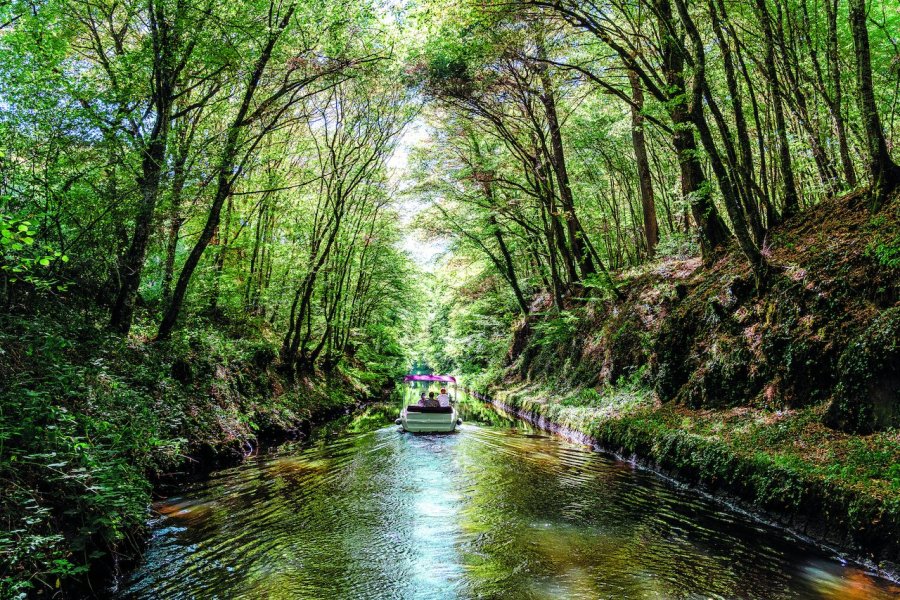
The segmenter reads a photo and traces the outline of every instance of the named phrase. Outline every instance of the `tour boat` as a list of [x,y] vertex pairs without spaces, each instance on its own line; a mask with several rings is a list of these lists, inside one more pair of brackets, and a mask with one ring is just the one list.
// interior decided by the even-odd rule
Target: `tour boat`
[[[403,408],[396,423],[402,426],[403,430],[412,433],[430,433],[453,432],[462,422],[454,406],[436,407],[426,407],[413,404]],[[456,392],[456,381],[454,377],[443,375],[407,375],[403,378],[405,383],[428,382],[452,383]],[[456,393],[451,398],[451,404],[455,399]]]

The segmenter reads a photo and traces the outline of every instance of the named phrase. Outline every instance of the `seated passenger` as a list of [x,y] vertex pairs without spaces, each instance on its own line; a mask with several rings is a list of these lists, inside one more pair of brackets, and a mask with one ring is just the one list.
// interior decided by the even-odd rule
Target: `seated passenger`
[[441,406],[439,402],[435,397],[434,392],[429,392],[428,397],[423,405],[427,407],[439,407]]
[[419,400],[416,405],[422,407],[426,406],[426,396],[425,392],[422,392]]
[[441,388],[440,393],[437,399],[440,406],[445,407],[450,407],[450,398],[445,388]]

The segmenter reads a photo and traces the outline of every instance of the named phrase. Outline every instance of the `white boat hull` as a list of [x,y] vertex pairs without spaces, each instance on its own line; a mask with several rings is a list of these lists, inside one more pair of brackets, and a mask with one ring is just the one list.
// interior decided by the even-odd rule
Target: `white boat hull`
[[439,413],[431,412],[423,412],[409,411],[406,407],[402,411],[398,422],[405,431],[413,433],[447,433],[455,431],[456,427],[460,422],[456,409],[452,408],[451,412],[443,412]]

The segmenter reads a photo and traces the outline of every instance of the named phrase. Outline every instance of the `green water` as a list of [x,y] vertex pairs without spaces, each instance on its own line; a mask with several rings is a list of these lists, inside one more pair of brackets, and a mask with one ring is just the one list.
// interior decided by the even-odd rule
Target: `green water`
[[392,424],[399,407],[376,407],[332,429],[304,447],[290,448],[217,473],[202,483],[187,485],[158,505],[144,562],[123,583],[120,598],[275,599],[299,598],[448,599],[488,598],[531,599],[755,598],[771,600],[804,598],[869,599],[894,598],[900,589],[690,491],[677,488],[651,473],[533,429],[465,397],[460,402],[465,423],[457,434],[412,436]]

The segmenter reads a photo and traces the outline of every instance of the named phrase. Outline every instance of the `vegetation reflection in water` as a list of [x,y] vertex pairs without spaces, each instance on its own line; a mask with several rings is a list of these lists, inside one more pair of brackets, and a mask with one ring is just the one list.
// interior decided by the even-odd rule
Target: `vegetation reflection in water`
[[403,434],[391,423],[399,409],[391,406],[374,407],[340,424],[306,447],[262,458],[222,472],[155,507],[159,514],[143,565],[125,583],[123,598],[648,598],[889,598],[900,590],[851,567],[844,566],[769,529],[627,464],[536,431],[473,400],[463,399],[461,408],[467,421],[458,434],[426,436]]

